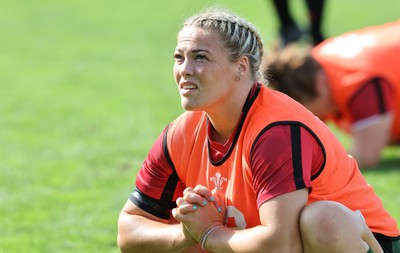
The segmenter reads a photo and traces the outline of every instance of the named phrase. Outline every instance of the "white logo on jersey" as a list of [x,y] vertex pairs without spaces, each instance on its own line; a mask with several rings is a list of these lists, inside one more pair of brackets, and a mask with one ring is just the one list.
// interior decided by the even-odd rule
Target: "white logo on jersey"
[[[232,205],[227,205],[227,213],[225,221],[225,223],[228,223],[228,219],[231,220],[231,225],[233,229],[244,229],[247,227],[245,218],[242,212],[234,206]],[[213,192],[218,191],[223,189],[223,184],[229,181],[226,177],[222,177],[221,173],[216,171],[215,176],[210,177],[210,181],[214,182],[215,186],[215,188],[211,191]]]
[[357,57],[364,49],[373,47],[376,43],[376,38],[371,35],[364,35],[350,34],[348,35],[342,36],[332,40],[332,41],[322,46],[321,50],[321,54],[326,55],[335,55],[339,57],[347,59],[351,59]]
[[229,180],[225,177],[221,177],[221,173],[220,172],[216,172],[215,177],[214,176],[210,178],[211,179],[209,180],[214,182],[215,186],[214,190],[219,190],[223,189],[222,183],[223,185],[223,183],[228,181]]

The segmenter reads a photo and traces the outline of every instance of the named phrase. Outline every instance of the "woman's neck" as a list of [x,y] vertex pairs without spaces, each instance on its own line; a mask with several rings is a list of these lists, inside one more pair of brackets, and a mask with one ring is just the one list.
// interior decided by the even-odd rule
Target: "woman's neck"
[[226,101],[225,101],[224,105],[213,111],[207,111],[208,118],[211,124],[211,133],[210,138],[214,141],[221,143],[225,143],[231,136],[234,132],[242,114],[243,107],[249,94],[251,90],[252,86],[246,88],[248,89],[241,89],[240,91],[236,92],[236,96],[232,96]]

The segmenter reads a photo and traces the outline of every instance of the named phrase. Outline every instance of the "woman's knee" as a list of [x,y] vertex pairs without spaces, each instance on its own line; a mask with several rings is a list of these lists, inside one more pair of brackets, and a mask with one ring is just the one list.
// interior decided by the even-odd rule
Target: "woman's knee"
[[[301,234],[305,248],[314,249],[328,248],[345,249],[350,253],[352,248],[361,250],[368,249],[367,244],[362,239],[366,226],[362,218],[346,207],[339,203],[330,201],[319,201],[306,206],[303,210],[300,217],[300,228]],[[353,252],[363,252],[357,250]]]
[[344,212],[340,206],[337,206],[341,204],[329,201],[320,201],[311,204],[305,207],[302,212],[300,218],[300,227],[302,234],[306,235],[310,234],[310,236],[314,237],[317,235],[320,237],[331,237],[336,234],[338,229],[341,222],[339,219],[340,212]]

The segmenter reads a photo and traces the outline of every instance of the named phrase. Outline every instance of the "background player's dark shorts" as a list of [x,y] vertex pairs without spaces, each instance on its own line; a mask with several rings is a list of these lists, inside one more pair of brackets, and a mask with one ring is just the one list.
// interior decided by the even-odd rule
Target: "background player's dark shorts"
[[385,253],[400,253],[400,236],[399,236],[395,238],[390,238],[386,236],[384,236],[380,234],[375,234],[374,232],[374,235],[377,240],[381,246],[384,252]]

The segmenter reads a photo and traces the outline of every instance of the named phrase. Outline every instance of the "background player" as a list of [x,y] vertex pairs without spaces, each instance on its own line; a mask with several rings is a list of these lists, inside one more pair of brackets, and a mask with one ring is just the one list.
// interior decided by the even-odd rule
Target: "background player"
[[297,47],[293,45],[287,48],[268,61],[266,73],[270,78],[270,82],[272,87],[287,94],[301,103],[319,117],[326,121],[333,120],[339,127],[352,135],[353,139],[351,152],[362,168],[377,165],[380,159],[382,149],[388,144],[400,144],[400,21],[397,21],[344,34],[327,40],[311,50]]

